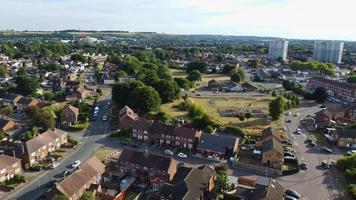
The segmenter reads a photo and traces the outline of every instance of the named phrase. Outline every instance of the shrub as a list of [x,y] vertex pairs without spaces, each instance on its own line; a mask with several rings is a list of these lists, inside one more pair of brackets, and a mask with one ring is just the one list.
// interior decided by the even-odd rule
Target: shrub
[[225,132],[231,134],[235,135],[236,136],[243,136],[241,137],[245,136],[245,133],[244,132],[240,127],[236,126],[229,126],[225,128]]

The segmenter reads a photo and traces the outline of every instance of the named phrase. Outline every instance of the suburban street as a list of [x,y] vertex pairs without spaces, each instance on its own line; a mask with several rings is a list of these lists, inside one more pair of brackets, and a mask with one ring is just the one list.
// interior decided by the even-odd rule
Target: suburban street
[[[296,174],[281,177],[276,179],[286,188],[291,188],[297,191],[302,195],[304,199],[319,200],[335,199],[337,196],[337,184],[332,176],[331,171],[327,169],[327,172],[320,167],[321,161],[331,159],[336,160],[342,156],[341,152],[337,148],[332,148],[333,152],[332,154],[327,154],[321,151],[321,144],[320,146],[316,140],[317,146],[313,148],[306,144],[306,139],[311,138],[316,139],[312,135],[306,134],[306,131],[300,123],[301,119],[308,115],[312,115],[320,110],[319,106],[314,106],[310,107],[304,107],[293,112],[291,116],[286,116],[284,120],[291,120],[291,123],[285,123],[285,128],[289,135],[291,142],[295,148],[296,154],[300,163],[304,162],[307,163],[308,169],[306,170],[300,170],[300,172]],[[303,133],[299,135],[294,133],[299,126]],[[301,114],[298,117],[293,115],[297,112]]]
[[78,160],[82,162],[88,159],[103,143],[103,141],[107,135],[109,126],[109,122],[102,122],[102,116],[107,112],[104,108],[108,101],[110,97],[106,95],[102,100],[98,102],[100,108],[98,118],[95,122],[91,122],[87,130],[83,134],[83,140],[81,144],[60,161],[60,165],[56,168],[51,170],[46,171],[36,178],[29,183],[18,190],[13,192],[4,198],[7,200],[33,200],[38,198],[45,192],[50,189],[47,185],[50,181],[58,178],[62,176],[64,172],[70,168],[71,164]]

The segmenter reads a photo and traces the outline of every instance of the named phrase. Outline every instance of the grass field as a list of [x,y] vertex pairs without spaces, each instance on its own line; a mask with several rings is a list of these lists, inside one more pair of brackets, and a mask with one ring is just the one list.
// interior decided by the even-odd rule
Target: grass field
[[95,152],[95,154],[96,158],[100,160],[100,161],[104,161],[114,150],[109,148],[103,148],[105,149],[100,149]]
[[[264,128],[271,126],[277,129],[282,130],[282,125],[283,119],[270,123],[272,124],[267,123],[263,120],[252,118],[241,121],[236,117],[221,117],[219,113],[219,109],[223,108],[227,108],[240,109],[249,107],[255,109],[259,109],[267,114],[268,110],[268,103],[274,98],[269,96],[263,97],[230,97],[226,98],[217,96],[217,97],[204,98],[198,97],[191,97],[192,102],[202,107],[205,112],[215,120],[225,126],[232,125],[237,125],[244,129],[247,133],[259,135]],[[171,103],[161,105],[161,110],[173,117],[186,117],[187,112],[178,110],[172,107],[178,104],[184,100],[177,100]]]

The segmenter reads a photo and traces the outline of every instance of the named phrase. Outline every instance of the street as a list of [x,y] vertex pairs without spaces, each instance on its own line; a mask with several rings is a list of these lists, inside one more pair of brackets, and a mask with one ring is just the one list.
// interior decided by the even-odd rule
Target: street
[[11,193],[3,199],[7,200],[33,200],[39,197],[50,188],[46,186],[50,181],[61,177],[68,168],[73,163],[77,160],[84,161],[88,159],[102,144],[108,132],[109,122],[104,122],[101,120],[103,115],[107,112],[104,108],[110,98],[106,96],[103,100],[98,102],[100,109],[98,116],[98,118],[95,122],[91,122],[87,130],[83,134],[84,139],[82,143],[72,152],[60,161],[60,165],[56,168],[51,170],[46,171],[30,183],[26,185],[18,190]]
[[[313,106],[311,107],[304,107],[294,112],[293,111],[291,116],[286,116],[284,120],[291,120],[291,123],[285,123],[285,128],[288,133],[297,155],[299,163],[303,162],[307,163],[308,169],[306,170],[300,170],[300,172],[296,174],[281,177],[276,179],[286,188],[291,188],[297,191],[302,195],[304,199],[321,200],[334,199],[337,195],[337,184],[332,175],[330,170],[325,171],[320,167],[321,161],[331,159],[336,160],[342,156],[341,152],[337,148],[332,148],[333,152],[332,154],[327,154],[321,151],[321,146],[319,145],[313,148],[309,147],[305,142],[308,137],[314,138],[304,132],[306,132],[300,124],[301,119],[308,115],[312,115],[322,109],[317,106]],[[295,134],[295,132],[298,127],[302,130],[303,134]],[[297,112],[301,114],[298,116],[294,116],[292,115]]]

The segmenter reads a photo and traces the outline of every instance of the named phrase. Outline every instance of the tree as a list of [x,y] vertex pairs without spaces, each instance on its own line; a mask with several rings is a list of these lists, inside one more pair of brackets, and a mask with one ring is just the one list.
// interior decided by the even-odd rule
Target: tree
[[9,73],[6,66],[0,66],[0,75],[3,76],[10,74]]
[[37,106],[29,106],[24,109],[25,113],[29,116],[29,118],[33,119],[39,112],[39,107]]
[[272,91],[271,95],[274,97],[278,96],[277,95],[277,92],[276,91]]
[[155,89],[150,86],[143,86],[135,89],[130,95],[128,103],[131,107],[135,109],[138,113],[143,114],[153,110],[158,109],[160,104],[161,104],[161,100],[159,94]]
[[241,77],[239,73],[236,72],[231,75],[231,80],[237,83],[240,83],[241,79]]
[[163,79],[156,82],[154,87],[157,92],[158,92],[163,103],[171,102],[173,100],[178,98],[180,90],[179,87],[176,82],[172,81],[164,80]]
[[18,93],[25,96],[30,95],[35,93],[40,86],[40,85],[36,77],[20,76],[19,76],[15,78],[15,82],[17,86],[16,89],[17,93]]
[[120,77],[124,77],[128,75],[127,74],[126,72],[122,70],[117,70],[119,71],[115,72],[114,79],[115,77],[115,81],[118,81]]
[[184,89],[187,90],[191,87],[191,83],[190,82],[187,78],[183,77],[176,77],[175,79],[174,77],[174,81],[178,84],[179,87]]
[[44,99],[48,101],[49,101],[53,100],[55,95],[54,94],[53,92],[47,91],[49,92],[45,92],[43,95]]
[[41,111],[35,116],[34,121],[35,125],[39,126],[46,130],[53,128],[55,125],[55,119],[53,114],[49,112],[45,111]]
[[271,116],[273,120],[278,120],[282,113],[283,113],[286,106],[286,102],[284,98],[285,97],[279,96],[278,97],[270,102],[269,106],[269,110],[270,116]]
[[206,63],[202,61],[197,60],[193,60],[193,61],[189,63],[187,67],[187,71],[188,73],[194,70],[197,70],[202,73],[206,73],[208,69],[208,67]]
[[252,59],[247,61],[249,62],[248,63],[249,67],[253,68],[257,68],[260,64],[260,60],[256,59]]
[[237,72],[240,76],[241,77],[241,81],[244,81],[246,77],[246,74],[244,70],[240,67],[237,71]]
[[352,83],[356,83],[356,74],[355,73],[353,74],[347,78],[347,82]]
[[112,98],[113,102],[115,102],[118,106],[120,108],[126,105],[129,97],[130,89],[130,85],[127,83],[119,83],[114,85],[113,84],[112,91]]
[[312,94],[314,101],[315,99],[318,103],[322,103],[325,102],[326,98],[327,100],[328,95],[326,89],[322,87],[317,87],[313,94]]
[[220,193],[221,193],[228,189],[229,185],[227,183],[227,175],[226,170],[221,170],[217,172],[217,175],[215,183],[215,187],[217,192]]
[[80,198],[80,200],[95,200],[95,198],[93,192],[86,190]]
[[1,112],[3,115],[7,115],[8,116],[13,114],[13,107],[11,106],[6,106],[2,108],[1,107]]
[[188,80],[192,82],[199,81],[203,80],[202,79],[202,76],[200,72],[201,71],[195,70],[191,70],[193,71],[190,71],[187,77]]
[[1,132],[0,133],[0,141],[4,139],[5,137],[5,133]]
[[236,70],[236,66],[228,64],[224,65],[224,66],[222,70],[222,73],[227,75],[231,74],[229,73]]
[[50,199],[53,200],[69,200],[69,198],[63,195],[58,195],[58,194],[54,196]]
[[72,54],[70,58],[72,61],[78,61],[84,63],[88,60],[81,54],[77,53],[73,54]]

